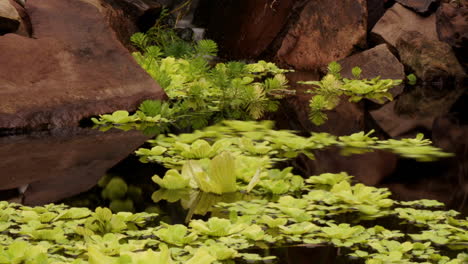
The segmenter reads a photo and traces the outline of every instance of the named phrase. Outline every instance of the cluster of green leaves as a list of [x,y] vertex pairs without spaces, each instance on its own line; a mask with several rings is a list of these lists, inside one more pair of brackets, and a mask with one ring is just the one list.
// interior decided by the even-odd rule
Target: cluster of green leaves
[[[73,263],[77,264],[94,263],[108,264],[121,263],[224,263],[229,260],[263,260],[275,258],[271,256],[264,257],[246,252],[254,248],[269,248],[277,246],[304,244],[324,245],[329,244],[350,249],[350,257],[364,258],[369,264],[392,263],[438,263],[463,264],[467,259],[468,255],[459,252],[468,250],[468,219],[459,219],[456,211],[430,211],[426,209],[440,208],[440,203],[429,200],[398,202],[389,199],[390,192],[386,189],[351,184],[351,177],[345,173],[332,174],[328,173],[306,178],[305,192],[299,199],[289,195],[281,196],[276,202],[265,200],[256,200],[222,203],[218,203],[219,213],[228,212],[228,219],[213,216],[207,220],[192,220],[186,225],[158,223],[156,214],[140,213],[122,213],[112,214],[109,209],[97,208],[94,212],[84,208],[70,208],[63,205],[48,205],[41,207],[29,207],[0,201],[0,263]],[[419,229],[406,235],[398,230],[387,229],[382,226],[365,227],[361,225],[351,224],[354,220],[377,219],[383,217],[394,217],[404,225],[408,222],[418,223]],[[456,254],[455,258],[445,255],[444,247],[448,247]],[[347,223],[342,222],[342,217],[347,217]],[[425,209],[416,209],[417,204]]]
[[237,61],[224,63],[218,63],[214,66],[210,65],[210,61],[217,53],[217,44],[210,40],[201,40],[195,43],[185,41],[179,38],[171,29],[156,27],[146,33],[137,33],[130,39],[140,51],[132,53],[135,59],[158,83],[164,90],[169,98],[169,102],[149,101],[144,102],[136,113],[131,115],[126,111],[117,111],[110,115],[101,115],[99,119],[93,118],[94,123],[100,126],[109,127],[113,125],[123,129],[140,128],[154,127],[167,126],[167,123],[174,123],[178,126],[185,127],[201,128],[212,122],[227,119],[235,119],[252,120],[262,118],[265,112],[275,111],[278,106],[278,99],[292,92],[287,89],[287,81],[283,73],[287,71],[279,68],[274,64],[263,61],[249,64]]
[[243,258],[249,260],[263,260],[259,255],[239,252],[253,246],[255,242],[252,235],[247,233],[252,227],[246,224],[234,223],[229,223],[229,220],[213,218],[208,221],[194,220],[190,223],[190,229],[182,225],[169,225],[165,224],[157,225],[155,220],[156,214],[140,213],[122,213],[112,214],[108,208],[97,208],[94,212],[84,208],[70,208],[63,205],[48,205],[40,207],[28,207],[0,201],[0,263],[9,264],[13,263],[38,264],[63,264],[67,263],[80,264],[130,264],[173,263],[208,264],[231,259]]
[[304,84],[313,85],[314,89],[307,90],[314,95],[310,101],[310,110],[309,117],[312,122],[317,125],[321,125],[327,120],[327,116],[324,111],[333,109],[340,103],[342,96],[348,97],[350,102],[358,102],[364,98],[368,99],[372,99],[382,104],[385,99],[393,100],[392,96],[389,92],[389,90],[402,83],[402,80],[382,79],[378,77],[371,79],[361,79],[360,77],[362,70],[358,67],[352,68],[353,79],[342,78],[341,73],[341,66],[337,62],[333,62],[328,65],[328,73],[319,81],[310,81],[298,82]]
[[[455,258],[445,255],[444,247],[463,252],[468,250],[467,235],[468,219],[455,219],[459,213],[452,211],[431,211],[402,206],[424,205],[426,209],[440,208],[440,203],[429,200],[421,200],[409,202],[397,202],[388,198],[390,192],[386,189],[365,186],[361,184],[351,185],[350,176],[345,173],[332,174],[326,173],[306,179],[308,192],[298,199],[291,196],[283,196],[276,202],[261,200],[241,201],[234,203],[221,203],[217,205],[220,209],[229,211],[232,222],[251,222],[261,226],[265,232],[265,236],[272,235],[275,245],[285,245],[304,244],[322,245],[331,244],[337,247],[345,247],[351,250],[349,257],[364,258],[368,264],[397,263],[465,263],[468,259],[468,255],[461,253]],[[393,217],[403,225],[410,221],[420,223],[420,232],[406,235],[398,230],[390,230],[378,225],[367,228],[361,225],[349,224],[355,220],[376,219]],[[342,223],[344,217],[348,223]]]

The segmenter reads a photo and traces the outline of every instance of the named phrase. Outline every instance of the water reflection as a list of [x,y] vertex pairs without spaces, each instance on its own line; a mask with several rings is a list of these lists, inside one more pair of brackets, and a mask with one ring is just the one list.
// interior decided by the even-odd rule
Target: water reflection
[[29,205],[38,205],[53,202],[79,193],[87,190],[94,186],[98,180],[109,169],[127,156],[147,139],[140,131],[133,131],[125,132],[118,130],[112,130],[105,132],[92,129],[76,128],[62,128],[58,130],[44,131],[27,134],[6,136],[0,137],[0,191],[16,188],[22,186],[28,186],[24,193],[23,203]]

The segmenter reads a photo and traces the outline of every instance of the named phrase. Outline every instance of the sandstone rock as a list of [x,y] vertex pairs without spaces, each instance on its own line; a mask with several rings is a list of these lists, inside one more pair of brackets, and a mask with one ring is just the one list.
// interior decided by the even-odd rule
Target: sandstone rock
[[30,37],[32,33],[32,28],[29,16],[23,6],[18,3],[18,2],[11,0],[9,0],[12,5],[14,6],[18,13],[20,17],[20,24],[18,28],[14,33],[21,35],[21,36]]
[[415,31],[419,32],[429,39],[437,40],[438,39],[435,26],[435,14],[428,17],[423,17],[396,3],[393,7],[387,10],[383,17],[382,17],[371,31],[372,37],[385,42],[394,47],[398,38],[399,38],[402,33],[409,31]]
[[21,19],[17,11],[13,5],[7,0],[1,0],[0,3],[0,35],[2,35],[8,33],[12,33],[16,31],[19,27],[21,20]]
[[[346,78],[353,78],[352,72],[352,68],[356,66],[360,67],[362,70],[361,77],[364,78],[371,79],[379,76],[383,79],[405,79],[405,74],[404,67],[392,53],[391,53],[386,44],[382,44],[373,48],[338,61],[342,67],[341,75]],[[403,92],[404,85],[402,84],[389,91],[395,97]]]
[[294,0],[285,0],[281,1],[269,0],[261,0],[257,1],[245,0],[210,0],[208,4],[204,2],[204,6],[209,6],[209,11],[205,11],[208,17],[206,37],[215,40],[219,46],[221,55],[236,59],[245,58],[255,58],[263,52],[274,39],[283,27],[293,6]]
[[0,48],[2,52],[0,70],[0,127],[5,129],[74,126],[82,119],[94,115],[112,112],[119,109],[134,110],[143,99],[165,98],[164,92],[136,63],[128,52],[118,41],[101,13],[93,5],[77,0],[38,0],[27,2],[26,7],[31,19],[34,31],[34,40],[11,34],[0,37]]
[[396,0],[397,2],[406,7],[420,14],[425,15],[429,14],[430,13],[435,10],[440,0]]
[[317,1],[309,1],[301,12],[298,20],[288,31],[277,53],[279,61],[292,66],[297,69],[308,70],[316,69],[333,61],[341,59],[351,54],[354,50],[356,46],[365,46],[367,25],[367,8],[366,1],[360,0],[319,0]]
[[97,130],[72,128],[68,129],[62,128],[54,131],[36,132],[31,134],[0,137],[0,172],[0,191],[30,184],[25,193],[25,203],[36,205],[52,202],[90,189],[109,169],[127,156],[147,139],[140,131],[123,132],[114,130],[103,132]]
[[453,47],[458,48],[463,48],[468,46],[468,5],[456,7],[448,3],[442,3],[440,7],[437,12],[437,31],[439,39],[449,44]]

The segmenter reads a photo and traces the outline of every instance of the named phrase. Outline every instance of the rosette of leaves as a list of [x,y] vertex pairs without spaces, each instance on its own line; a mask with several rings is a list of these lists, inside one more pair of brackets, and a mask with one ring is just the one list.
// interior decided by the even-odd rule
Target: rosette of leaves
[[384,103],[384,99],[392,100],[393,98],[389,90],[402,83],[402,80],[382,79],[378,77],[371,79],[360,79],[360,75],[362,71],[359,67],[352,68],[353,79],[342,78],[340,73],[341,69],[341,65],[336,62],[333,62],[328,65],[328,73],[319,81],[310,81],[298,82],[304,84],[311,85],[315,88],[307,91],[313,94],[309,105],[310,109],[309,116],[310,120],[316,125],[323,125],[327,119],[327,115],[323,111],[334,109],[340,102],[342,96],[347,96],[350,102],[358,102],[364,98],[369,99],[373,99],[380,103]]

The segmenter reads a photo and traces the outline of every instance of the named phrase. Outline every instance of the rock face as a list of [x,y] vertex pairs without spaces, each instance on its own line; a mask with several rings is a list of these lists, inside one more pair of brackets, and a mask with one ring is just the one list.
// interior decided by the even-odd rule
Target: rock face
[[446,43],[436,40],[432,40],[427,38],[419,32],[411,31],[402,34],[396,43],[396,48],[400,56],[402,63],[410,67],[418,77],[425,81],[445,80],[464,77],[465,73],[452,51],[451,47]]
[[89,3],[73,0],[36,0],[27,2],[26,8],[30,16],[34,32],[33,39],[11,34],[0,37],[0,48],[2,52],[0,69],[0,128],[5,129],[74,126],[82,119],[91,116],[111,112],[120,109],[133,110],[144,99],[165,98],[164,92],[135,62],[126,49],[122,46],[98,9]]
[[246,0],[209,0],[202,4],[206,7],[209,7],[209,11],[204,11],[209,18],[207,22],[207,37],[216,41],[219,45],[221,54],[230,58],[239,59],[254,58],[261,54],[270,44],[284,26],[295,1],[296,0],[284,0],[280,1],[272,0],[260,0],[256,1]]
[[432,11],[436,8],[440,0],[396,0],[397,2],[410,9],[418,13],[425,15],[429,14]]
[[436,40],[438,39],[435,24],[435,16],[434,14],[428,17],[423,17],[417,14],[397,3],[393,7],[387,10],[383,17],[382,17],[371,31],[372,37],[385,42],[394,47],[401,34],[408,31],[416,31],[424,35],[426,38]]
[[463,6],[456,7],[448,3],[443,3],[440,7],[437,12],[437,31],[439,39],[449,44],[453,47],[458,48],[463,48],[468,46],[468,4]]
[[103,176],[108,169],[123,159],[147,138],[137,131],[130,132],[112,131],[103,132],[96,130],[71,128],[67,129],[62,128],[55,131],[39,132],[27,135],[20,135],[4,137],[0,137],[0,157],[2,161],[0,165],[0,190],[9,189],[30,184],[25,194],[25,203],[35,205],[52,202],[85,191],[95,185],[99,178]]
[[0,2],[0,35],[2,35],[8,33],[16,32],[20,25],[21,19],[15,7],[11,4],[9,0],[3,0],[1,1]]
[[297,69],[306,70],[312,70],[327,64],[332,61],[341,59],[349,55],[354,51],[355,47],[364,45],[366,40],[367,20],[367,8],[366,1],[360,0],[319,0],[315,1],[309,1],[304,7],[297,22],[290,28],[282,42],[281,46],[277,53],[278,60]]
[[[382,44],[373,48],[338,61],[342,67],[341,75],[346,78],[353,78],[352,71],[352,67],[359,66],[362,70],[361,77],[364,78],[371,79],[379,76],[383,79],[405,79],[405,74],[404,67],[392,53],[391,53],[386,44]],[[400,94],[403,90],[404,85],[400,85],[389,91],[394,97]]]

